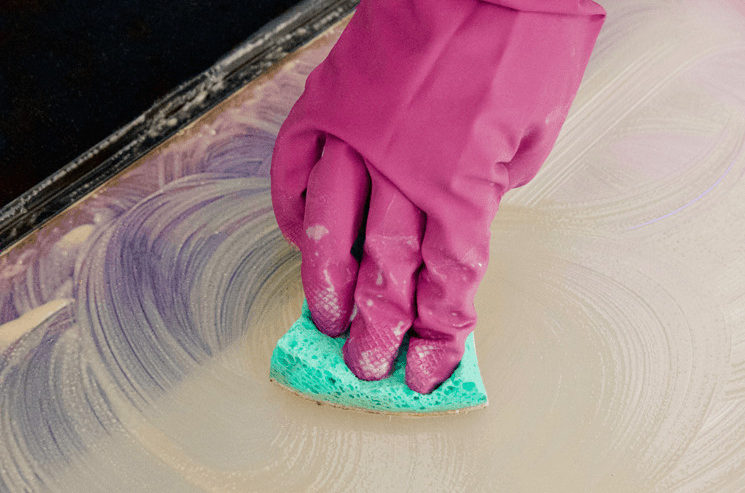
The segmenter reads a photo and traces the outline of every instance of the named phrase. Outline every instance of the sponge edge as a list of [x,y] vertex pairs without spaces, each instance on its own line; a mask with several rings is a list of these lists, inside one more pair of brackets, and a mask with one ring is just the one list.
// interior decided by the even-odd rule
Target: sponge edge
[[409,389],[405,382],[405,358],[408,341],[407,337],[394,365],[394,370],[389,377],[378,381],[366,381],[358,379],[343,362],[342,348],[347,336],[333,338],[320,333],[312,322],[308,308],[304,302],[301,316],[278,342],[271,357],[270,379],[296,393],[319,403],[325,403],[335,406],[388,414],[430,415],[456,413],[486,406],[488,402],[476,356],[473,332],[466,340],[464,356],[452,376],[431,393],[424,395]]

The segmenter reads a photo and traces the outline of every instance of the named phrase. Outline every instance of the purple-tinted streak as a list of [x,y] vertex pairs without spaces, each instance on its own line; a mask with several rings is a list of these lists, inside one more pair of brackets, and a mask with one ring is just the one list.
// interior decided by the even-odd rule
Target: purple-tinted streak
[[[733,159],[725,170],[712,185],[702,192],[695,198],[683,205],[670,212],[656,218],[634,226],[628,229],[630,231],[635,230],[644,226],[652,224],[671,216],[689,207],[700,200],[709,193],[726,177],[737,161],[737,159]],[[738,151],[738,156],[741,154]]]

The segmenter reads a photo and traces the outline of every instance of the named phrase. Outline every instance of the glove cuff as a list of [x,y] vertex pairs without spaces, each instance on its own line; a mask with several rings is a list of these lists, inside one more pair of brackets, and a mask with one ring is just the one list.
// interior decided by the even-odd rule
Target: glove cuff
[[605,16],[606,13],[602,6],[591,0],[480,0],[482,1],[520,11],[540,12],[587,16],[600,15]]

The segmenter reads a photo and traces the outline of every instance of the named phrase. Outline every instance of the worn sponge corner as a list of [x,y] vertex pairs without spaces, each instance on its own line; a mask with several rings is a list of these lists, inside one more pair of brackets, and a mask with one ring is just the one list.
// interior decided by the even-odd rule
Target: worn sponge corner
[[313,323],[306,303],[304,303],[302,315],[278,342],[271,358],[270,378],[281,385],[310,399],[338,406],[385,413],[423,414],[457,412],[461,410],[486,406],[487,397],[477,361],[473,333],[467,338],[464,355],[460,364],[449,378],[432,393],[424,395],[413,391],[407,387],[404,380],[405,368],[406,340],[395,363],[394,370],[390,376],[380,381],[366,381],[358,379],[343,362],[342,349],[347,335],[335,338],[322,334]]

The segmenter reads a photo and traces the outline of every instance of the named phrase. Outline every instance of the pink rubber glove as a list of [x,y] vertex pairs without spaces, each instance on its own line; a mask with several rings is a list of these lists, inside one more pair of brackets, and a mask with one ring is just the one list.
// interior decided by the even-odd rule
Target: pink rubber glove
[[[487,267],[491,223],[504,193],[531,180],[551,150],[575,94],[606,13],[598,4],[584,0],[364,0],[326,60],[309,75],[304,93],[292,109],[277,138],[271,171],[272,202],[281,232],[302,251],[302,281],[313,320],[323,333],[338,337],[352,324],[343,352],[346,364],[360,379],[375,380],[388,376],[405,333],[412,328],[406,367],[406,385],[419,393],[429,393],[450,376],[462,358],[465,340],[475,325],[474,295]],[[364,249],[360,263],[350,251],[364,227]]]

